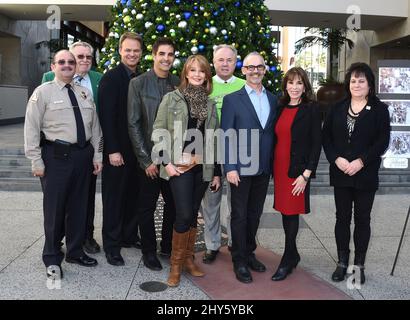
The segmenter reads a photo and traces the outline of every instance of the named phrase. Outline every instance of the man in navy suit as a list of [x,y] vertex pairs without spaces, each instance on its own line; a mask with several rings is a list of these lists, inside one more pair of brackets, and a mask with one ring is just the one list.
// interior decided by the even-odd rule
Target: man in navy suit
[[263,87],[262,81],[266,71],[266,66],[263,58],[258,52],[252,52],[246,56],[243,63],[242,72],[246,77],[246,85],[241,89],[224,97],[222,109],[221,126],[225,133],[225,152],[224,167],[231,190],[231,202],[232,212],[231,217],[232,249],[231,254],[236,278],[243,283],[249,283],[253,281],[249,269],[258,272],[264,272],[266,268],[255,256],[256,243],[255,238],[263,208],[271,173],[274,133],[274,121],[277,105],[277,98]]

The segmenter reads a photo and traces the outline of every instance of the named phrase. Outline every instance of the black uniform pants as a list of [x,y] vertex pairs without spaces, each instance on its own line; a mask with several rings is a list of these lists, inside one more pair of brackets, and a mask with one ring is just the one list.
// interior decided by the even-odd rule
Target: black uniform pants
[[55,146],[47,144],[42,147],[42,156],[45,166],[45,176],[41,178],[41,182],[44,196],[43,202],[45,238],[45,243],[43,251],[43,261],[46,266],[53,265],[60,265],[63,259],[64,255],[61,250],[60,245],[61,238],[66,235],[66,257],[75,258],[81,257],[84,253],[82,246],[84,239],[86,226],[88,193],[91,174],[93,167],[92,163],[94,151],[93,147],[89,143],[85,148],[71,147],[69,155],[63,159],[55,157],[54,152]]
[[269,175],[262,174],[262,175],[241,177],[238,187],[230,183],[231,191],[231,214],[232,256],[232,260],[235,266],[246,265],[250,256],[252,256],[254,251],[257,247],[255,239],[261,215],[263,211],[264,204],[269,183]]
[[137,230],[128,231],[124,230],[124,222],[129,220],[137,215],[137,199],[139,188],[139,184],[140,176],[138,172],[138,165],[136,161],[129,160],[125,159],[125,164],[121,166],[117,167],[111,165],[105,160],[102,175],[102,191],[103,213],[103,227],[102,231],[104,252],[114,254],[120,254],[121,248],[121,244],[124,239],[131,236],[123,235],[131,232],[135,242],[137,234]]
[[157,202],[160,191],[164,200],[164,208],[163,212],[161,249],[164,252],[170,253],[172,248],[172,238],[173,226],[175,219],[175,208],[174,201],[168,181],[160,178],[150,179],[152,178],[146,176],[145,172],[143,172],[141,178],[141,186],[138,197],[138,201],[137,218],[141,236],[142,250],[142,254],[151,253],[155,253],[157,248],[155,227],[154,218],[154,214],[157,206]]
[[361,190],[349,187],[334,187],[334,193],[336,208],[336,217],[335,234],[337,247],[338,251],[348,251],[351,234],[350,228],[353,208],[354,208],[354,243],[356,252],[366,253],[367,251],[371,233],[370,223],[371,217],[370,217],[376,190]]

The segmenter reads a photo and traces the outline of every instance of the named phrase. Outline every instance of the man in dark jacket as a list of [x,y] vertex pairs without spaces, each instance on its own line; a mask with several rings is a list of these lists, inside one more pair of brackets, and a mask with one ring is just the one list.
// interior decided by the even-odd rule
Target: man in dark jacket
[[144,173],[141,178],[141,184],[145,187],[140,189],[138,199],[137,219],[134,223],[138,223],[140,228],[143,258],[144,265],[153,270],[161,270],[162,266],[156,256],[156,238],[154,220],[154,213],[160,191],[165,203],[164,208],[162,228],[161,254],[169,257],[171,252],[173,223],[175,219],[175,207],[168,181],[160,178],[158,166],[151,161],[151,152],[153,144],[151,140],[153,125],[161,99],[167,93],[174,90],[179,83],[179,78],[169,73],[175,58],[175,45],[169,38],[159,38],[153,45],[152,53],[154,61],[153,69],[130,81],[128,97],[128,128],[133,150]]
[[[277,104],[277,98],[263,87],[262,82],[266,69],[263,57],[258,52],[252,52],[246,56],[243,62],[242,72],[246,77],[246,85],[238,91],[225,96],[223,100],[221,120],[221,127],[229,139],[225,146],[224,168],[231,190],[231,209],[232,259],[236,278],[243,283],[252,283],[252,277],[248,268],[257,272],[263,272],[267,269],[261,262],[256,259],[254,252],[257,246],[255,238],[263,208],[271,173],[274,135],[274,121]],[[240,138],[232,141],[235,136]]]
[[[121,56],[121,64],[105,73],[100,82],[99,93],[99,116],[104,138],[104,150],[103,155],[104,167],[102,175],[103,221],[103,244],[108,263],[118,266],[125,263],[120,253],[123,237],[123,221],[136,214],[139,179],[137,160],[133,152],[127,129],[127,100],[129,80],[136,76],[137,68],[142,52],[142,38],[134,32],[125,32],[120,39],[119,52]],[[137,237],[136,229],[133,236]]]

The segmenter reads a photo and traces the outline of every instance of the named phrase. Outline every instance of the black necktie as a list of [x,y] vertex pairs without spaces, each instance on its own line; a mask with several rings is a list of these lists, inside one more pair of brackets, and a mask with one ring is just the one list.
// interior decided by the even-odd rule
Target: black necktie
[[68,94],[73,108],[76,122],[77,132],[77,143],[80,147],[84,147],[86,143],[86,138],[84,125],[78,102],[70,84],[66,84],[65,86],[68,90]]

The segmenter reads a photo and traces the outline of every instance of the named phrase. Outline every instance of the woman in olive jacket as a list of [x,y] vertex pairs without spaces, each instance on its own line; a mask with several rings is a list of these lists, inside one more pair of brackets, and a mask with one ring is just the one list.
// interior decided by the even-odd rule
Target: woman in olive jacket
[[336,218],[335,233],[338,255],[338,265],[332,276],[332,280],[337,282],[345,279],[349,260],[350,227],[352,214],[352,208],[354,208],[354,241],[355,251],[354,264],[360,268],[360,283],[365,283],[364,266],[365,258],[370,238],[370,216],[375,194],[379,184],[378,173],[381,162],[381,157],[389,145],[390,135],[390,121],[387,105],[380,101],[375,95],[375,77],[369,66],[364,63],[353,63],[347,71],[344,84],[347,98],[336,104],[331,108],[323,126],[323,147],[330,165],[330,183],[334,188],[334,193],[336,209]]
[[[171,267],[167,285],[174,287],[179,285],[182,267],[193,276],[203,276],[204,274],[193,261],[194,247],[197,234],[197,214],[204,194],[210,182],[212,189],[216,191],[220,188],[220,165],[215,166],[217,150],[213,133],[218,125],[215,103],[207,97],[212,90],[212,78],[210,66],[206,58],[200,55],[188,57],[181,74],[181,83],[178,89],[165,95],[159,107],[154,126],[152,138],[155,144],[152,151],[153,162],[161,163],[160,174],[161,178],[168,179],[175,203],[176,211],[176,217],[173,234],[171,258]],[[154,160],[160,156],[161,160]],[[190,148],[195,144],[195,149]]]

